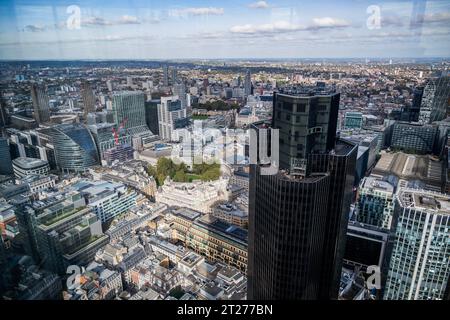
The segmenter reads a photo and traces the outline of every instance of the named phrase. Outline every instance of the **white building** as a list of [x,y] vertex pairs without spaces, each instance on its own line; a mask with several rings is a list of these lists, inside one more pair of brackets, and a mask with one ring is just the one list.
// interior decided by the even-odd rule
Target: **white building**
[[168,206],[175,206],[189,208],[204,213],[210,213],[213,205],[219,201],[228,201],[229,197],[229,193],[227,187],[228,182],[227,179],[221,178],[218,180],[209,182],[195,181],[191,183],[173,182],[168,178],[155,194],[156,201],[167,205]]
[[161,102],[157,108],[158,112],[159,134],[162,139],[166,141],[172,141],[173,138],[172,135],[175,129],[185,127],[187,124],[187,111],[185,106],[183,106],[181,100],[179,100],[178,96],[172,96],[168,97],[161,97]]

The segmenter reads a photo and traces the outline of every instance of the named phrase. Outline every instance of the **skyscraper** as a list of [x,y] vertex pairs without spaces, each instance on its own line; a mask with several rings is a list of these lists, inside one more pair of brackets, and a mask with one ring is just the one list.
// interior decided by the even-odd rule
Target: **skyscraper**
[[9,175],[13,174],[12,160],[11,159],[10,148],[7,137],[1,137],[0,135],[0,160],[1,158],[0,165],[0,175]]
[[173,66],[172,73],[172,85],[175,85],[177,82],[177,69],[174,67]]
[[94,139],[90,131],[83,125],[78,123],[76,124],[63,124],[52,127],[50,133],[55,152],[56,163],[59,169],[63,171],[68,171],[83,172],[89,167],[99,163],[98,153]]
[[39,124],[47,122],[50,120],[49,101],[47,91],[45,86],[34,83],[31,87],[31,94],[33,103],[34,113],[34,117],[37,123]]
[[450,96],[450,76],[441,76],[441,77],[429,79],[423,91],[422,99],[419,116],[419,121],[423,123],[429,123],[442,120],[446,118],[448,113],[448,108]]
[[86,117],[88,113],[95,112],[96,110],[96,100],[93,91],[89,82],[85,81],[84,81],[81,86],[82,96],[84,108],[84,113],[85,117]]
[[128,91],[124,92],[121,92],[113,95],[112,100],[112,110],[115,124],[119,126],[123,125],[125,129],[138,127],[141,126],[146,126],[145,115],[145,96],[143,92],[135,91]]
[[272,128],[279,129],[279,169],[276,175],[260,175],[263,165],[251,165],[249,212],[249,244],[248,295],[249,299],[328,299],[337,297],[345,240],[348,213],[352,195],[357,147],[353,144],[336,138],[337,117],[340,95],[332,91],[315,88],[289,88],[274,94]]
[[244,87],[245,96],[247,97],[247,96],[252,94],[252,88],[251,77],[250,70],[248,70],[246,71]]
[[163,66],[163,86],[167,87],[169,84],[169,68],[167,64],[166,64],[164,65]]
[[450,273],[450,245],[448,231],[450,224],[450,200],[448,195],[415,189],[405,189],[399,190],[396,196],[394,221],[395,229],[392,251],[384,294],[384,299],[395,300],[423,300],[446,299],[446,291],[449,285]]
[[176,95],[171,97],[162,97],[161,102],[158,106],[158,112],[159,134],[162,140],[171,141],[173,138],[173,133],[175,129],[181,128],[187,125],[189,120],[187,116],[187,112],[186,108],[182,106],[181,102]]
[[187,107],[186,94],[186,90],[185,85],[183,81],[179,81],[173,84],[173,94],[178,97],[181,102],[183,108],[185,108]]

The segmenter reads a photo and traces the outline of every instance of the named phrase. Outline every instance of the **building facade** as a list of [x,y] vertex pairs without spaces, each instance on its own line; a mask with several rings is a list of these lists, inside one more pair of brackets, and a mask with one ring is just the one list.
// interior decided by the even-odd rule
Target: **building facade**
[[279,169],[276,175],[260,175],[262,165],[251,166],[249,204],[249,244],[248,295],[249,299],[328,299],[337,297],[340,274],[344,252],[346,231],[349,208],[351,201],[357,148],[354,144],[336,139],[337,115],[339,103],[339,94],[317,88],[293,88],[274,94],[274,107],[272,128],[279,129]]
[[450,201],[448,195],[421,190],[404,188],[398,191],[395,202],[396,218],[392,251],[384,294],[384,300],[436,300],[447,299],[446,292],[450,276],[450,243],[448,233],[450,225]]

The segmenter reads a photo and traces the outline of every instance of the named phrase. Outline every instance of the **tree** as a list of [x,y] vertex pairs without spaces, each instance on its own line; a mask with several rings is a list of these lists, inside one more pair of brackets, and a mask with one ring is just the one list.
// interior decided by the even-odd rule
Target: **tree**
[[178,170],[175,174],[173,178],[174,181],[177,182],[185,182],[187,181],[187,177],[186,173],[182,170]]

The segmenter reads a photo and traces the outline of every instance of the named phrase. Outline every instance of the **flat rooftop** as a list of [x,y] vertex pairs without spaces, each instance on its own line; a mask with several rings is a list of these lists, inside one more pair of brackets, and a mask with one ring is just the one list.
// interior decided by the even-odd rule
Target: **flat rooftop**
[[23,169],[34,169],[49,165],[47,161],[35,158],[22,157],[18,157],[20,158],[17,158],[12,161],[14,165]]
[[403,207],[409,207],[418,209],[433,213],[436,213],[448,215],[450,214],[450,196],[446,194],[438,193],[430,191],[426,191],[418,189],[412,189],[407,188],[403,189],[400,189],[398,193],[398,198]]

